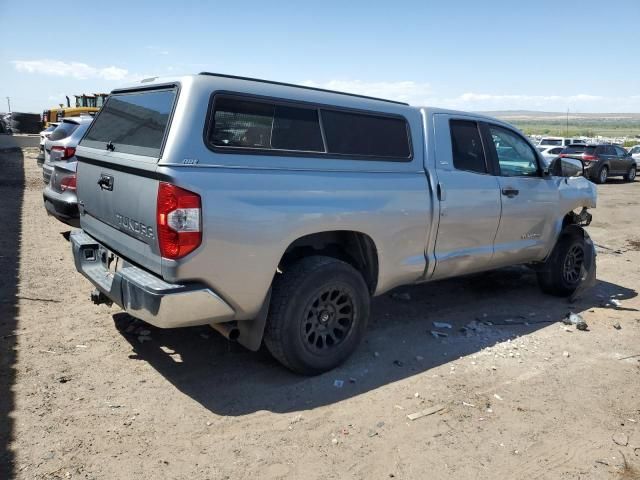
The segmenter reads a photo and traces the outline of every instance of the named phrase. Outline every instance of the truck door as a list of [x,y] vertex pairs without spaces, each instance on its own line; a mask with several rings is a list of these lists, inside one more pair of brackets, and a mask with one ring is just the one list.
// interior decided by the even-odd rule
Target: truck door
[[518,132],[503,126],[491,124],[482,124],[484,142],[491,148],[489,154],[497,170],[502,208],[500,223],[494,245],[494,255],[492,266],[497,267],[522,263],[543,259],[547,252],[546,246],[553,234],[554,221],[559,200],[559,193],[557,184],[553,177],[543,175],[539,157],[529,142]]
[[435,245],[435,268],[432,278],[442,278],[479,271],[489,268],[493,254],[493,244],[498,227],[501,210],[501,201],[498,181],[491,171],[478,122],[471,117],[434,114],[435,132],[435,167],[437,178],[437,192],[439,203],[439,221]]

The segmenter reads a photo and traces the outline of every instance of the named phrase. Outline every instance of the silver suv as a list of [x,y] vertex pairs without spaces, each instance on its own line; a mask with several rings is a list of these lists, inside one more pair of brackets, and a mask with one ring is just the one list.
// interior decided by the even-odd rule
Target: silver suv
[[569,296],[582,284],[593,282],[595,271],[594,246],[581,226],[591,221],[587,208],[596,206],[596,186],[583,177],[582,163],[574,159],[558,159],[547,169],[535,147],[515,128],[499,120],[475,114],[411,106],[402,103],[287,84],[225,75],[206,73],[178,78],[146,80],[132,88],[114,90],[77,148],[80,228],[70,235],[76,267],[97,287],[91,296],[96,303],[115,303],[134,316],[162,328],[208,324],[254,351],[264,342],[277,360],[298,373],[315,374],[334,368],[351,354],[365,334],[371,299],[403,284],[414,284],[524,263],[535,269],[544,292]]

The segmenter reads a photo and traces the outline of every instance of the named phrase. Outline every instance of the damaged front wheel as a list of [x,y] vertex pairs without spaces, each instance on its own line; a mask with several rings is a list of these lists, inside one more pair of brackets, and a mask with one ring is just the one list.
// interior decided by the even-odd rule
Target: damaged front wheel
[[586,267],[585,260],[588,254],[587,249],[587,245],[583,234],[578,230],[572,230],[562,234],[553,252],[547,261],[543,270],[537,272],[538,282],[543,292],[557,296],[568,296],[574,293],[583,279],[583,273]]

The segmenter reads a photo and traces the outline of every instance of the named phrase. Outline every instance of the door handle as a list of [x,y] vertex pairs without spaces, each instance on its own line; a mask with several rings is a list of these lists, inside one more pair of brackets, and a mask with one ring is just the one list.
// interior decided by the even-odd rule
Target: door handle
[[438,182],[437,185],[437,197],[439,201],[445,201],[446,199],[446,192],[444,186],[441,182]]
[[518,195],[519,194],[519,190],[511,187],[506,187],[502,189],[502,194],[510,198],[512,198]]

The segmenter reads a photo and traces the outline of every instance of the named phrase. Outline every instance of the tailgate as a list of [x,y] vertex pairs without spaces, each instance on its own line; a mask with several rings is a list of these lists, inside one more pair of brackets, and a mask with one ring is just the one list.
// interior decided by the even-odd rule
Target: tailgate
[[159,88],[116,92],[111,95],[80,143],[76,153],[77,161],[77,193],[79,202],[81,227],[91,236],[108,248],[130,261],[161,275],[161,259],[156,234],[156,205],[159,180],[156,171],[177,93],[176,88]]

